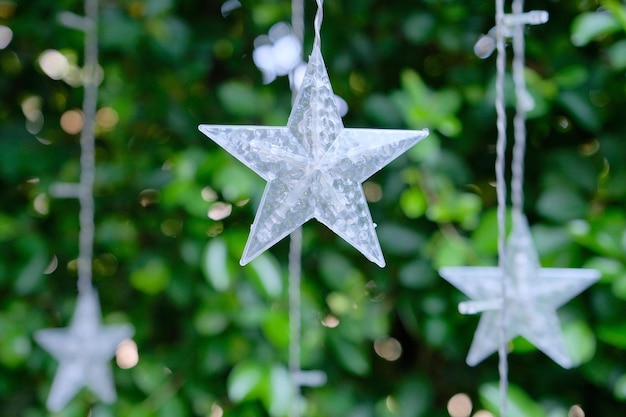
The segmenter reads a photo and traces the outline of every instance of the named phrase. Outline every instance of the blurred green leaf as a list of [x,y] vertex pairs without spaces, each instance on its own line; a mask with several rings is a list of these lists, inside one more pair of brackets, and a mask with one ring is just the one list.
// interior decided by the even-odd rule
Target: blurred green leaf
[[218,237],[209,240],[205,247],[203,255],[202,270],[207,281],[218,291],[225,291],[231,286],[232,278],[228,265],[228,253],[225,241]]
[[231,401],[238,402],[255,398],[262,398],[263,390],[267,383],[267,366],[253,360],[248,360],[237,363],[229,375],[227,380],[228,396]]
[[150,258],[132,272],[130,276],[130,283],[137,289],[147,294],[154,295],[164,290],[169,284],[171,273],[166,263],[162,260],[158,258]]
[[571,32],[571,40],[574,45],[579,46],[584,46],[593,40],[598,37],[616,32],[621,28],[616,18],[611,14],[607,12],[587,12],[577,16],[572,23]]
[[[507,394],[507,415],[511,417],[549,417],[541,406],[530,398],[527,393],[516,385],[509,384]],[[484,384],[480,386],[479,391],[481,401],[488,410],[494,413],[498,413],[500,408],[500,394],[498,385],[494,383],[489,384]]]
[[280,266],[274,257],[267,253],[263,253],[252,261],[248,270],[249,274],[253,278],[254,282],[258,283],[264,294],[270,298],[277,298],[283,293],[283,282],[281,274]]
[[370,372],[371,366],[369,358],[365,353],[362,347],[356,345],[341,338],[337,332],[330,332],[327,339],[332,350],[340,365],[347,371],[355,375],[364,376]]
[[574,320],[570,321],[565,321],[562,327],[566,349],[575,366],[588,362],[593,358],[596,352],[596,341],[594,333],[588,325],[583,320]]

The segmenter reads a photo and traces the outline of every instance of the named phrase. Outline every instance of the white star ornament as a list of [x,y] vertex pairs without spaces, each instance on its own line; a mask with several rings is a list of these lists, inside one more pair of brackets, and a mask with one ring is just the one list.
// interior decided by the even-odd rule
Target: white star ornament
[[[466,362],[471,366],[475,366],[497,350],[500,345],[500,328],[504,325],[506,342],[520,335],[530,342],[559,365],[568,369],[575,365],[567,353],[557,313],[557,309],[579,294],[600,278],[599,271],[588,269],[560,268],[541,268],[536,250],[533,244],[526,218],[522,215],[517,215],[505,249],[506,256],[503,267],[443,267],[439,272],[441,276],[469,297],[471,301],[459,303],[459,312],[466,314],[482,313]],[[503,303],[501,282],[504,278],[505,294]],[[503,305],[506,309],[503,323],[500,309]]]
[[56,359],[59,363],[46,404],[47,408],[53,412],[60,411],[83,387],[87,387],[102,401],[109,404],[117,400],[109,362],[113,357],[120,342],[131,337],[135,333],[131,325],[114,325],[102,326],[99,301],[95,289],[79,293],[77,305],[69,328],[39,330],[34,336],[37,342]]
[[210,138],[268,182],[265,189],[240,262],[243,266],[309,220],[315,218],[357,249],[368,259],[382,267],[385,263],[361,184],[364,181],[428,135],[428,130],[384,130],[344,128],[334,100],[334,95],[320,50],[314,46],[301,87],[297,96],[286,127],[199,125],[200,131]]

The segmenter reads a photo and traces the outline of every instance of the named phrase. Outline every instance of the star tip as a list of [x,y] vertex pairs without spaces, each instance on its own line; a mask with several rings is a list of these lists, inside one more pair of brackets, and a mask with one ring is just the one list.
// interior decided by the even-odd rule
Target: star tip
[[468,357],[466,360],[466,364],[471,367],[474,367],[478,365],[481,362],[473,358]]

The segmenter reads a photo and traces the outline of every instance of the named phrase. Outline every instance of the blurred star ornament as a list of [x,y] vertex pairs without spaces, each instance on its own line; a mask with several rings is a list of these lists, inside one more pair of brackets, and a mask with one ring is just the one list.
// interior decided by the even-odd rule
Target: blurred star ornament
[[[556,310],[580,293],[599,279],[599,271],[588,269],[560,268],[541,268],[536,250],[533,244],[526,218],[520,213],[514,213],[513,228],[507,242],[504,270],[506,312],[504,322],[506,342],[518,336],[522,336],[562,367],[569,368],[575,365],[567,354]],[[500,341],[501,318],[499,309],[503,305],[501,281],[502,277],[502,267],[445,267],[439,271],[441,276],[473,300],[459,304],[459,311],[467,315],[483,312],[466,361],[470,366],[475,366],[491,354],[497,351]]]
[[385,263],[361,184],[364,181],[428,135],[428,130],[385,130],[344,128],[337,108],[327,71],[317,42],[313,48],[304,78],[286,127],[199,125],[200,131],[213,140],[268,182],[253,224],[241,261],[243,266],[313,217],[324,224],[379,266],[383,267]]
[[134,331],[131,325],[116,325],[102,326],[99,301],[94,289],[79,292],[77,305],[69,328],[57,329],[46,329],[36,332],[35,339],[40,345],[60,362],[46,403],[49,410],[53,412],[61,410],[83,387],[88,387],[102,402],[111,403],[117,400],[109,362],[114,356],[118,345],[124,340],[132,337]]

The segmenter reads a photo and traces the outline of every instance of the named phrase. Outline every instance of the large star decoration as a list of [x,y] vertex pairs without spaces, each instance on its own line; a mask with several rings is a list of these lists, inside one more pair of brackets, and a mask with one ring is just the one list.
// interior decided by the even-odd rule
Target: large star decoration
[[131,325],[114,325],[102,326],[99,301],[95,290],[80,292],[70,327],[58,329],[46,329],[38,331],[34,336],[36,341],[55,358],[60,362],[50,390],[46,405],[50,411],[56,412],[64,408],[67,403],[76,395],[81,388],[87,387],[104,402],[109,403],[116,401],[116,395],[109,362],[113,357],[120,342],[131,337],[135,333]]
[[[483,311],[466,361],[470,366],[474,366],[499,349],[501,341],[501,325],[504,325],[506,342],[520,335],[526,339],[562,367],[569,368],[575,365],[567,353],[556,310],[599,279],[599,271],[590,269],[556,268],[541,268],[536,250],[533,244],[527,222],[523,215],[514,216],[513,229],[507,241],[504,271],[505,297],[502,302],[502,269],[498,267],[443,267],[439,272],[442,277],[460,290],[473,300],[459,304],[459,310],[464,313],[471,314]],[[505,305],[504,324],[500,308]]]
[[240,263],[244,265],[275,244],[310,219],[315,218],[352,245],[371,261],[382,267],[385,263],[361,184],[365,180],[428,135],[428,130],[396,130],[350,129],[344,128],[334,100],[334,95],[320,50],[314,46],[302,84],[296,99],[286,127],[199,125],[200,131],[213,140],[268,182],[266,186]]

